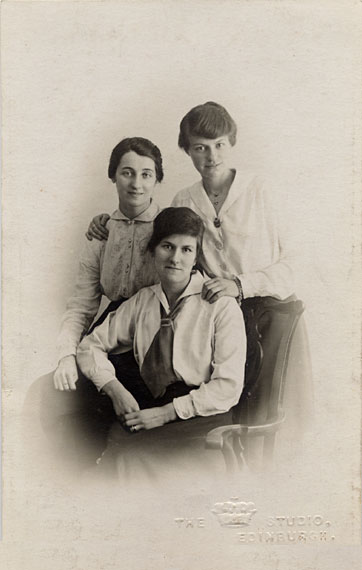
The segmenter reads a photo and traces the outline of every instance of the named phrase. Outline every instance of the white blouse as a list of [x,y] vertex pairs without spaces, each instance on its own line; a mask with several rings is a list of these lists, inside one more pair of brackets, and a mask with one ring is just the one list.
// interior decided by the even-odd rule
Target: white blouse
[[150,205],[142,214],[131,220],[122,213],[119,209],[114,212],[108,222],[109,236],[106,242],[94,239],[85,243],[80,257],[79,268],[73,295],[68,301],[57,343],[59,360],[63,357],[71,354],[75,355],[78,344],[82,336],[89,328],[99,308],[102,295],[106,296],[111,301],[130,297],[141,288],[158,282],[159,280],[150,255],[147,251],[147,245],[153,231],[153,221],[161,209],[152,201]]
[[294,285],[292,265],[294,255],[292,251],[290,236],[286,235],[285,224],[280,218],[280,213],[276,203],[272,202],[260,178],[250,173],[242,178],[237,173],[226,199],[217,215],[201,181],[177,193],[171,206],[186,206],[195,211],[203,220],[205,227],[203,246],[206,261],[213,275],[230,279],[234,275],[238,276],[242,284],[245,297],[268,296],[284,299],[294,292]]
[[[238,402],[243,387],[246,350],[246,336],[242,313],[234,298],[224,296],[212,305],[201,298],[201,290],[205,279],[197,272],[180,298],[187,297],[185,304],[174,320],[173,366],[177,376],[189,385],[198,386],[187,395],[176,398],[173,401],[177,415],[184,420],[196,415],[205,416],[226,412]],[[78,348],[77,361],[82,371],[96,386],[99,390],[107,383],[116,378],[114,368],[106,354],[124,352],[133,348],[136,359],[141,369],[144,358],[160,325],[160,303],[169,312],[169,305],[160,284],[143,289],[130,299],[125,302],[88,336],[83,339]]]

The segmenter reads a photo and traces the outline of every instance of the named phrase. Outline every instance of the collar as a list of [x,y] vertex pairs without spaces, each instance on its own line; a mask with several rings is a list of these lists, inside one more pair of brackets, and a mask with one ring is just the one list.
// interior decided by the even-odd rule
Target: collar
[[[144,212],[132,219],[131,221],[145,222],[153,222],[154,219],[160,211],[160,208],[157,203],[152,200],[149,206]],[[116,209],[111,216],[111,220],[124,221],[130,221],[130,220],[120,209]]]
[[[226,212],[250,185],[255,178],[253,173],[248,172],[240,176],[235,169],[235,176],[226,198],[217,217],[221,220],[224,212]],[[214,208],[208,197],[203,185],[202,180],[194,184],[189,190],[189,194],[190,198],[205,215],[209,218],[215,219],[216,215]]]
[[[200,294],[202,290],[203,285],[206,279],[202,275],[199,271],[191,275],[190,281],[186,288],[183,292],[178,299],[179,300],[185,297],[196,295]],[[150,287],[153,291],[156,296],[167,312],[169,311],[169,306],[167,298],[164,292],[160,283],[159,283]]]

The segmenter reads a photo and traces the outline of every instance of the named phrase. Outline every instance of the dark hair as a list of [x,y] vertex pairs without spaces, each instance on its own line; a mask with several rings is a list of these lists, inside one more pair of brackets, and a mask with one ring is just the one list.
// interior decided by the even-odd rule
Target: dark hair
[[189,139],[190,136],[198,136],[211,139],[214,139],[224,135],[228,136],[230,144],[234,146],[236,142],[237,125],[225,108],[217,103],[210,101],[193,108],[185,115],[180,124],[180,131],[178,141],[178,146],[188,152],[190,144]]
[[116,145],[111,154],[108,169],[108,177],[112,180],[115,178],[116,172],[122,157],[122,156],[128,152],[133,151],[139,155],[151,158],[155,162],[156,179],[158,182],[162,182],[163,176],[162,157],[159,148],[149,140],[141,137],[134,137],[130,138],[126,138]]
[[202,242],[204,230],[204,226],[200,217],[192,210],[186,207],[168,207],[161,211],[154,220],[153,228],[153,232],[148,244],[148,250],[152,253],[162,240],[174,234],[188,235],[196,238],[197,242],[197,259],[198,261],[202,253]]

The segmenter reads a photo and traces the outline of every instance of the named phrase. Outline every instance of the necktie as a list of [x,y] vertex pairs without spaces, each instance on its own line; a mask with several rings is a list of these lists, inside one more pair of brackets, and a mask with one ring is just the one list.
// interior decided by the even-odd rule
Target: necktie
[[161,317],[161,323],[159,331],[156,334],[145,356],[141,369],[141,376],[152,394],[155,398],[161,397],[165,392],[167,386],[179,380],[174,370],[172,361],[173,351],[174,329],[173,321],[182,308],[187,297],[184,297],[177,303],[171,311],[167,314],[162,305],[160,303]]

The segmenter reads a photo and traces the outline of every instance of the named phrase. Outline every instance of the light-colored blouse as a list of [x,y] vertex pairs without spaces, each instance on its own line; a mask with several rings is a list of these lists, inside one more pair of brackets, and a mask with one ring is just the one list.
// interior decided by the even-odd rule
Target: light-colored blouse
[[217,215],[201,181],[177,193],[171,206],[186,206],[195,211],[202,219],[205,225],[203,248],[207,263],[213,275],[230,279],[235,275],[239,277],[243,287],[244,297],[269,296],[283,299],[294,293],[294,283],[292,266],[294,257],[290,237],[287,233],[284,222],[281,218],[277,204],[270,198],[262,180],[252,173],[241,177],[237,172],[226,199]]
[[149,207],[141,214],[131,220],[118,209],[112,215],[107,225],[109,232],[108,240],[102,241],[94,239],[90,241],[86,240],[80,258],[79,268],[73,295],[68,301],[57,343],[59,360],[63,357],[69,355],[75,355],[78,344],[82,336],[89,328],[99,308],[102,295],[106,296],[109,300],[114,301],[122,297],[129,298],[141,288],[159,282],[151,256],[147,251],[147,245],[152,233],[154,219],[160,211],[159,206],[152,201]]
[[[216,302],[211,304],[201,298],[201,291],[204,279],[200,273],[196,273],[180,298],[187,297],[186,301],[174,321],[173,366],[177,376],[187,384],[198,388],[191,390],[189,394],[174,399],[173,403],[178,416],[184,420],[198,415],[205,416],[226,412],[238,402],[243,387],[246,352],[246,337],[243,317],[236,300],[230,297],[223,297]],[[123,304],[89,335],[84,338],[78,347],[77,360],[82,371],[95,385],[99,390],[107,383],[116,378],[114,368],[106,355],[111,352],[124,352],[133,349],[137,361],[141,370],[144,358],[160,325],[160,302],[168,313],[170,307],[160,284],[143,289]]]

